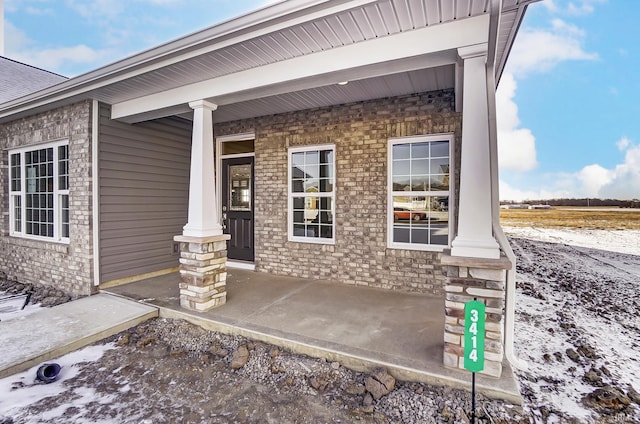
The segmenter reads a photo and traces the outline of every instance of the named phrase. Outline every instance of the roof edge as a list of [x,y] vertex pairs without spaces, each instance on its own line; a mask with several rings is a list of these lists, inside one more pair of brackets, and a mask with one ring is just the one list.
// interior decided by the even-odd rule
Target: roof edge
[[22,62],[3,55],[0,55],[0,59],[4,59],[17,64],[21,65],[44,72],[63,78],[68,81],[69,77],[60,74],[41,68]]
[[13,100],[0,105],[0,111],[23,106],[33,101],[70,91],[113,76],[137,69],[187,51],[217,39],[222,40],[227,37],[236,36],[241,36],[243,32],[256,30],[257,26],[278,24],[278,20],[285,19],[315,8],[319,11],[350,3],[355,5],[369,3],[376,0],[283,0],[277,3],[263,7],[184,36],[129,56],[96,69],[71,78],[59,84]]
[[542,1],[540,0],[525,0],[517,5],[509,8],[503,9],[503,12],[516,10],[516,14],[515,23],[511,29],[507,42],[507,48],[503,53],[495,69],[496,88],[498,86],[505,67],[509,56],[514,44],[516,36],[524,18],[527,9],[530,4]]

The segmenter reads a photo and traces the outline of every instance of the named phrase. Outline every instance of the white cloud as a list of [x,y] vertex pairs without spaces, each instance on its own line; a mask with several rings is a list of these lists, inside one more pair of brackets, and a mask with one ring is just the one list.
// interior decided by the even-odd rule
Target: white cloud
[[593,13],[595,9],[594,5],[604,3],[608,0],[583,0],[576,3],[570,2],[566,8],[566,13],[570,15],[576,16],[580,16],[587,15]]
[[[548,72],[561,63],[566,61],[577,60],[594,60],[598,58],[596,54],[587,52],[582,46],[585,32],[576,26],[565,22],[559,19],[553,19],[549,28],[522,30],[518,36],[507,64],[507,69],[502,75],[496,96],[499,160],[500,169],[521,172],[526,172],[535,169],[538,164],[536,156],[536,137],[530,129],[521,126],[518,114],[518,107],[515,101],[517,85],[516,78],[522,78],[529,74],[534,73]],[[552,11],[557,6],[552,2],[546,6]]]
[[566,22],[561,19],[557,18],[551,21],[552,28],[556,34],[564,34],[569,36],[573,36],[578,38],[582,38],[587,34],[584,30],[575,25]]
[[632,199],[636,199],[640,198],[640,145],[635,146],[631,145],[627,148],[625,155],[625,159],[623,163],[618,165],[611,171],[610,178],[602,186],[598,192],[598,197],[607,198]]
[[78,64],[90,64],[98,61],[102,57],[103,53],[95,50],[85,45],[77,45],[75,46],[26,51],[23,51],[12,55],[12,57],[19,61],[37,66],[44,69],[51,70],[60,69],[62,65],[68,62],[72,62]]
[[529,129],[523,128],[519,128],[520,122],[518,115],[518,107],[514,100],[517,84],[512,74],[508,73],[504,73],[501,79],[500,85],[496,94],[497,120],[499,159],[500,169],[507,170],[512,170],[524,172],[534,169],[537,165],[535,142],[535,137]]
[[557,13],[559,11],[559,7],[556,4],[554,0],[547,0],[540,3],[543,5],[551,12],[553,13]]
[[106,58],[110,58],[114,53],[108,50],[96,50],[82,44],[73,46],[68,46],[53,48],[40,48],[36,47],[36,43],[25,34],[26,33],[9,22],[6,22],[5,28],[6,32],[6,53],[7,57],[30,65],[65,75],[64,69],[74,64],[86,64],[91,65],[103,62]]
[[546,0],[541,3],[546,7],[549,12],[556,14],[561,14],[575,16],[582,16],[590,14],[594,12],[596,4],[603,3],[608,0],[583,0],[575,2],[572,1],[565,5],[566,1],[560,0],[557,4],[555,0]]
[[592,164],[586,166],[574,175],[580,196],[578,197],[598,197],[599,193],[603,186],[607,184],[607,182],[611,180],[613,172],[597,164]]
[[10,13],[14,12],[18,9],[20,2],[20,0],[5,0],[4,9],[5,9],[5,13]]
[[555,173],[542,176],[538,181],[544,188],[532,190],[528,189],[517,189],[505,181],[500,181],[500,199],[516,201],[541,199],[562,198],[583,198],[587,197],[612,198],[624,200],[640,198],[640,145],[635,145],[626,137],[622,137],[615,145],[626,153],[623,162],[609,169],[597,164],[591,164],[574,173]]
[[625,151],[630,145],[631,144],[631,140],[625,136],[624,135],[621,139],[616,142],[616,144],[617,148],[621,151]]
[[588,14],[593,13],[594,9],[593,5],[587,4],[588,3],[584,3],[577,5],[573,4],[575,3],[570,3],[567,8],[567,12],[572,15],[584,15]]
[[585,33],[580,29],[559,19],[554,19],[550,29],[525,29],[520,32],[510,55],[507,67],[509,71],[520,77],[529,73],[540,72],[547,72],[562,62],[573,60],[598,60],[598,54],[586,52],[582,46]]
[[164,5],[178,3],[182,0],[138,0],[140,1],[150,3],[156,5]]
[[86,19],[98,19],[102,21],[106,21],[114,19],[123,12],[124,8],[121,2],[110,0],[92,0],[91,2],[87,2],[79,0],[66,0],[66,6]]
[[532,190],[524,190],[513,187],[508,183],[502,180],[500,182],[500,201],[513,201],[518,202],[528,200],[536,200],[560,198],[567,198],[572,197],[570,191],[566,190],[550,190],[546,189]]
[[8,58],[13,56],[9,53],[12,51],[19,52],[20,50],[28,48],[33,42],[26,34],[25,32],[20,29],[16,27],[9,21],[5,19],[5,46],[7,53]]
[[39,16],[44,15],[53,15],[54,13],[52,9],[48,8],[37,8],[32,6],[28,6],[24,9],[27,14]]

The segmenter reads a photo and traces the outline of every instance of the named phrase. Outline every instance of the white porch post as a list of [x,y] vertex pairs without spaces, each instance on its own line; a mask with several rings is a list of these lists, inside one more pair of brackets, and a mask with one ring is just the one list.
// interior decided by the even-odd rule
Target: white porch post
[[203,100],[188,103],[194,111],[190,173],[188,222],[183,229],[183,235],[191,237],[207,237],[222,234],[222,228],[220,224],[216,192],[214,161],[214,149],[212,112],[217,109],[217,105]]
[[182,307],[201,312],[226,304],[226,256],[228,235],[223,234],[219,219],[215,180],[213,126],[212,112],[217,109],[217,105],[201,100],[188,103],[194,111],[190,174],[188,222],[184,227],[182,235],[173,238],[180,243],[180,303]]
[[489,119],[487,99],[487,89],[486,68],[487,44],[458,48],[458,55],[464,60],[463,92],[462,141],[459,200],[458,229],[456,238],[452,242],[451,256],[486,258],[500,258],[499,246],[493,236],[491,215],[492,207],[490,162]]

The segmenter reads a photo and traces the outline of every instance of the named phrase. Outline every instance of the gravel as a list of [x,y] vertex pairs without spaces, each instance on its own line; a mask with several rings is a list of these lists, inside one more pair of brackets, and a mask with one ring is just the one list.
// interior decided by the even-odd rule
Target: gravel
[[48,307],[55,306],[72,300],[72,297],[63,291],[52,287],[40,284],[22,283],[18,281],[15,277],[11,278],[7,276],[4,272],[0,271],[0,293],[13,294],[31,293],[30,304],[40,304],[41,306]]
[[[153,319],[99,343],[113,346],[98,361],[77,364],[77,375],[60,383],[60,393],[40,400],[7,416],[0,410],[0,423],[73,423],[96,422],[147,423],[201,422],[218,423],[426,423],[465,423],[470,413],[470,395],[467,391],[416,383],[396,382],[395,389],[376,401],[364,389],[364,383],[369,374],[352,371],[335,362],[294,354],[275,346],[206,330],[181,320]],[[506,423],[528,422],[521,407],[477,395],[479,422]],[[245,365],[235,371],[230,366],[235,352],[243,348],[248,350],[249,358]],[[89,400],[84,398],[86,393],[92,393]]]

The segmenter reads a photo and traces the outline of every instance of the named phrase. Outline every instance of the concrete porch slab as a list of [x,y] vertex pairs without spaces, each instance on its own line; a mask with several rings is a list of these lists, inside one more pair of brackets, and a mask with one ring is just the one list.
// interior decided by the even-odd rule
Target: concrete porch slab
[[[226,304],[209,312],[199,313],[181,308],[179,302],[178,273],[168,274],[105,290],[109,292],[156,306],[160,309],[160,317],[183,319],[208,329],[228,334],[235,334],[280,346],[294,352],[341,362],[345,366],[360,371],[367,371],[377,367],[385,367],[398,379],[470,389],[471,373],[449,369],[443,366],[444,299],[440,297],[344,285],[318,280],[308,280],[228,268]],[[489,397],[503,399],[520,405],[521,399],[518,387],[509,364],[505,362],[502,378],[498,379],[478,375],[476,382],[478,390]]]
[[158,308],[107,294],[98,294],[49,308],[44,308],[29,315],[22,317],[0,322],[1,341],[0,348],[0,379],[25,370],[38,364],[58,357],[132,327],[148,319],[158,316]]

